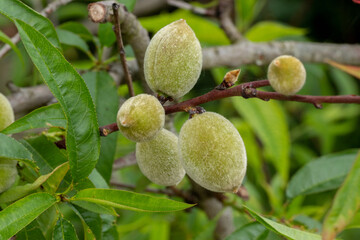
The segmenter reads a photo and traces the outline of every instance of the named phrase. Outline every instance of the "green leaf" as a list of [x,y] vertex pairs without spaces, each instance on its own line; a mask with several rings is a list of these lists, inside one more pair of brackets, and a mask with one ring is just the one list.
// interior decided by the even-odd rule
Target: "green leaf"
[[255,212],[245,206],[244,206],[249,212],[257,221],[268,229],[287,238],[287,239],[300,240],[314,240],[318,239],[321,240],[321,236],[316,234],[311,233],[292,228],[289,227],[282,224],[280,224],[267,218],[261,216]]
[[270,41],[275,40],[279,38],[290,36],[302,36],[306,34],[306,30],[301,28],[297,28],[285,25],[277,22],[267,21],[256,23],[253,27],[247,31],[245,35],[248,40],[256,42],[263,41]]
[[66,126],[66,119],[60,105],[58,103],[39,108],[35,110],[23,117],[19,119],[0,132],[6,134],[10,134],[22,132],[26,130],[38,128],[43,128],[51,126],[63,127],[64,129]]
[[341,185],[352,166],[355,160],[357,150],[350,150],[342,152],[323,156],[315,160],[310,162],[304,166],[293,175],[287,187],[286,194],[288,198],[293,198],[300,195],[306,195],[336,189]]
[[32,154],[21,144],[14,139],[8,136],[1,133],[0,134],[0,159],[3,158],[11,159],[21,161],[33,167],[36,167],[34,160],[33,162]]
[[96,240],[101,240],[102,236],[102,220],[99,214],[93,213],[95,212],[88,211],[82,208],[77,206],[73,206],[73,209],[75,213],[79,216],[84,226],[84,232],[87,227],[91,231]]
[[69,31],[75,34],[76,34],[86,41],[90,41],[89,40],[93,41],[93,36],[87,28],[82,24],[78,22],[74,22],[68,21],[70,22],[66,22],[58,27],[58,28]]
[[268,230],[262,225],[256,222],[252,222],[240,227],[240,228],[234,231],[231,235],[226,238],[226,240],[247,240],[249,239],[256,240],[258,239],[265,234]]
[[164,198],[155,197],[137,193],[127,191],[108,189],[86,189],[78,192],[71,200],[72,202],[77,201],[86,201],[103,205],[117,208],[137,211],[154,212],[166,212],[177,211],[185,209],[194,206],[194,205],[176,201]]
[[337,233],[341,232],[350,222],[360,208],[360,150],[357,155],[354,163],[342,186],[337,192],[333,201],[333,204],[324,221],[322,235],[324,240],[330,239],[334,239]]
[[6,208],[0,212],[0,239],[8,239],[14,235],[30,223],[43,212],[50,207],[56,202],[56,198],[48,193],[36,193],[28,196],[14,203]]
[[56,174],[59,169],[61,170],[63,166],[67,166],[68,168],[68,163],[63,163],[65,164],[61,165],[54,169],[54,171],[46,175],[41,176],[32,183],[27,184],[20,186],[16,186],[11,188],[0,195],[0,204],[12,202],[25,196],[32,192],[38,188],[49,179],[49,177],[53,175],[54,174]]
[[51,172],[58,166],[66,162],[67,162],[67,157],[64,151],[57,148],[55,144],[47,139],[45,135],[41,135],[34,138],[27,138],[26,140],[22,140],[22,144],[31,152],[35,161],[37,165],[40,169],[40,173],[43,175],[47,174]]
[[53,240],[74,240],[78,239],[77,235],[76,234],[74,226],[67,220],[61,217],[60,217],[55,226],[53,234]]
[[69,169],[69,165],[67,161],[66,163],[63,164],[54,169],[52,173],[47,180],[44,185],[45,190],[50,193],[55,193],[58,189],[62,181],[67,173]]
[[360,79],[360,67],[356,66],[347,65],[341,64],[331,60],[326,60],[326,62],[334,67],[335,67],[359,79]]
[[110,23],[106,23],[102,24],[99,24],[98,35],[101,45],[109,47],[115,43],[116,39],[115,33],[114,33],[113,29],[113,25]]
[[53,205],[53,206],[49,208],[40,215],[38,216],[36,220],[40,228],[46,239],[51,239],[53,231],[60,214],[62,214],[58,211],[58,207],[57,205]]
[[77,48],[87,54],[91,54],[88,46],[86,42],[80,37],[76,34],[72,32],[62,29],[58,28],[56,31],[59,37],[60,43],[70,46],[76,47]]
[[148,30],[152,32],[156,32],[165,26],[177,20],[182,19],[186,20],[187,24],[192,28],[202,45],[226,45],[230,44],[230,42],[223,31],[218,25],[211,21],[185,10],[177,10],[171,13],[164,13],[157,15],[148,17],[144,17],[139,19],[142,26]]
[[0,32],[0,41],[1,41],[7,44],[12,48],[19,58],[22,63],[23,64],[24,64],[24,60],[22,54],[21,54],[19,49],[17,47],[8,36],[1,31]]
[[67,120],[66,144],[72,177],[76,182],[88,176],[94,168],[97,162],[99,156],[100,144],[99,133],[95,110],[90,94],[83,80],[74,68],[69,64],[58,50],[54,47],[38,32],[33,28],[24,22],[16,20],[16,24],[25,47],[36,66],[47,84],[54,95],[58,100],[63,110]]
[[263,143],[266,157],[271,161],[282,178],[283,182],[286,183],[288,179],[289,169],[289,162],[290,142],[289,131],[287,125],[286,117],[282,107],[278,102],[274,101],[265,102],[257,99],[248,99],[246,100],[238,98],[232,98],[232,101],[236,110],[243,116],[247,123],[251,126],[253,130]]
[[20,20],[26,23],[34,28],[42,34],[57,48],[61,49],[60,43],[58,38],[54,27],[50,20],[38,13],[21,2],[17,0],[0,0],[0,13],[7,17],[13,21]]
[[17,240],[30,240],[34,239],[39,240],[46,240],[36,220],[35,220],[31,223],[17,234],[16,237]]
[[[114,81],[108,73],[104,72],[89,72],[85,74],[84,73],[83,77],[89,89],[95,104],[99,125],[103,126],[112,123],[116,117],[117,112],[119,107],[119,98],[117,94],[117,89]],[[117,132],[115,132],[105,138],[101,138],[101,148],[99,160],[96,166],[96,168],[108,183],[112,173],[112,167],[116,150]]]
[[106,214],[114,216],[118,216],[118,215],[115,210],[111,207],[101,205],[96,203],[84,201],[73,201],[72,203],[83,208],[98,214]]
[[134,8],[137,1],[138,0],[117,0],[117,2],[118,2],[125,5],[129,12],[132,12]]

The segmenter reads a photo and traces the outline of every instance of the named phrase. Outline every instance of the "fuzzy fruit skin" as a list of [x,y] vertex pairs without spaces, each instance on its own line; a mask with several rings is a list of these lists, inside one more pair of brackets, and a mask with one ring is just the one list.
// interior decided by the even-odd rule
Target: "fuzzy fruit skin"
[[117,124],[120,130],[125,137],[133,141],[137,142],[141,142],[149,140],[155,136],[164,125],[165,119],[165,112],[163,107],[158,100],[158,99],[151,95],[145,94],[139,94],[139,95],[129,98],[120,108],[117,115]]
[[174,134],[166,129],[162,129],[155,137],[148,141],[139,143],[136,144],[136,156],[137,162],[142,173],[151,181],[157,184],[165,186],[175,186],[182,180],[185,175],[185,171],[182,166],[178,149],[178,137]]
[[8,126],[14,122],[15,116],[14,118],[14,113],[9,101],[8,100],[4,95],[0,93],[0,131],[4,129]]
[[150,88],[155,92],[165,94],[175,99],[179,99],[192,89],[196,83],[200,75],[202,67],[202,53],[200,44],[193,31],[187,24],[185,20],[181,19],[164,27],[157,32],[151,40],[145,54],[144,67],[145,78]]
[[232,123],[222,116],[216,113],[211,112],[207,112],[202,114],[196,115],[191,119],[187,120],[180,130],[179,141],[179,150],[183,165],[187,174],[197,183],[201,186],[209,190],[216,192],[234,192],[238,190],[242,182],[246,172],[247,160],[245,147],[242,139],[236,128],[232,124]]
[[284,55],[276,58],[270,63],[267,76],[271,86],[273,87],[275,91],[285,95],[292,95],[298,92],[303,86],[305,82],[306,78],[306,71],[302,63],[296,58],[292,56]]

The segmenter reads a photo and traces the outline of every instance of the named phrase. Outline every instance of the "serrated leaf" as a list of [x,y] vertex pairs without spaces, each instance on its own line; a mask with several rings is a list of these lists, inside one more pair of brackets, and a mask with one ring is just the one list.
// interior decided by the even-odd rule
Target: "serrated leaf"
[[109,47],[115,43],[116,39],[116,38],[115,34],[113,30],[113,25],[110,23],[106,23],[102,24],[99,24],[98,33],[98,37],[102,46],[106,46]]
[[12,202],[25,196],[32,192],[38,188],[48,180],[52,175],[57,173],[57,171],[62,169],[62,167],[67,166],[68,168],[68,163],[63,163],[65,164],[61,165],[54,169],[54,171],[46,175],[41,176],[32,183],[26,184],[21,186],[17,186],[13,187],[1,194],[0,195],[0,204]]
[[69,170],[69,166],[68,162],[67,162],[63,164],[54,169],[53,171],[47,180],[44,185],[45,190],[50,193],[55,193],[58,188],[59,188],[60,184]]
[[84,232],[86,228],[89,228],[96,240],[101,240],[102,238],[102,220],[99,214],[92,212],[77,206],[73,206],[73,209],[74,211],[80,218],[81,219],[84,226]]
[[257,213],[248,208],[248,207],[244,206],[249,212],[257,221],[268,229],[278,234],[287,238],[287,239],[300,240],[317,240],[317,239],[321,240],[321,236],[316,234],[311,233],[292,228],[276,222],[267,218],[261,216]]
[[164,198],[155,197],[147,195],[126,191],[121,190],[105,189],[86,189],[78,192],[71,200],[72,202],[81,201],[85,201],[100,204],[106,206],[129,210],[151,212],[166,212],[177,211],[192,207],[194,205],[176,201]]
[[263,41],[271,41],[282,37],[293,36],[301,36],[305,35],[307,31],[304,29],[290,26],[276,22],[268,21],[264,21],[256,24],[251,28],[247,31],[245,35],[248,40],[256,42]]
[[256,240],[260,237],[267,231],[268,231],[264,226],[256,222],[252,222],[245,225],[240,227],[240,228],[235,230],[231,235],[226,238],[226,240],[245,240],[252,239]]
[[30,223],[43,212],[50,207],[56,202],[56,198],[48,193],[36,193],[28,196],[14,203],[6,208],[0,212],[0,239],[8,239],[14,235]]
[[66,30],[78,35],[79,36],[86,41],[90,40],[93,41],[93,36],[87,28],[82,24],[78,22],[74,22],[68,21],[70,22],[66,22],[58,27],[58,28]]
[[23,117],[17,120],[13,123],[0,132],[6,134],[10,134],[22,132],[31,129],[39,128],[43,128],[51,126],[63,127],[64,129],[66,126],[66,119],[62,110],[60,104],[56,103],[51,105],[39,108],[35,110]]
[[322,235],[324,240],[331,240],[335,238],[337,233],[341,232],[352,219],[360,208],[360,191],[359,193],[360,185],[360,150],[356,157],[353,165],[343,184],[336,194],[331,208],[326,217],[324,221]]
[[74,226],[69,221],[64,218],[60,217],[55,226],[53,234],[53,240],[76,240],[78,239]]
[[76,182],[88,176],[94,168],[97,162],[99,156],[100,144],[99,133],[95,110],[90,94],[83,80],[73,67],[69,64],[58,50],[38,32],[33,28],[24,22],[17,19],[15,22],[25,47],[44,80],[54,95],[58,100],[62,108],[67,119],[66,144],[71,171],[73,179]]
[[289,171],[289,163],[290,141],[289,132],[285,114],[280,104],[274,101],[265,102],[258,99],[248,99],[246,100],[238,98],[232,98],[233,105],[238,112],[243,116],[247,123],[251,126],[253,130],[260,139],[264,145],[266,157],[271,161],[282,178],[283,182],[286,183],[288,179]]
[[40,169],[40,174],[44,175],[49,173],[58,166],[66,162],[67,162],[67,157],[64,151],[57,148],[55,144],[47,139],[45,135],[41,135],[34,138],[27,138],[26,140],[22,140],[22,144],[31,152],[35,161],[37,165]]
[[0,0],[0,13],[7,17],[13,21],[18,19],[26,23],[34,28],[42,34],[57,48],[61,49],[60,43],[58,38],[54,27],[50,20],[35,11],[27,6],[23,3],[17,0]]
[[31,166],[35,168],[36,166],[34,160],[33,162],[32,154],[20,143],[13,138],[1,133],[0,134],[0,159],[3,158],[11,159],[20,161],[30,165]]
[[351,150],[334,154],[326,155],[319,158],[308,163],[296,172],[292,177],[288,185],[286,192],[287,198],[293,198],[300,195],[306,195],[336,189],[341,185],[352,166],[355,160],[357,150]]
[[118,215],[115,210],[111,207],[106,206],[91,202],[85,201],[81,201],[81,200],[79,201],[73,201],[72,203],[83,208],[98,214],[106,214],[114,216],[118,216]]
[[76,47],[77,48],[87,54],[89,54],[89,48],[86,42],[76,34],[72,32],[63,29],[57,28],[56,31],[59,37],[60,43],[70,46]]
[[360,79],[360,67],[356,66],[347,65],[341,64],[331,60],[327,60],[324,62],[326,62],[334,67],[335,67],[359,79]]
[[0,41],[4,42],[4,43],[9,45],[14,51],[17,55],[22,63],[23,64],[24,64],[24,60],[22,55],[20,51],[17,47],[8,36],[1,31],[0,32]]
[[[99,125],[103,126],[112,123],[116,119],[116,115],[119,107],[119,98],[117,93],[117,89],[113,79],[108,73],[104,72],[89,72],[83,75],[83,77],[88,87],[95,104]],[[101,148],[99,160],[96,166],[96,168],[108,183],[112,173],[112,167],[116,150],[117,132],[116,132],[109,135],[105,138],[101,138]]]

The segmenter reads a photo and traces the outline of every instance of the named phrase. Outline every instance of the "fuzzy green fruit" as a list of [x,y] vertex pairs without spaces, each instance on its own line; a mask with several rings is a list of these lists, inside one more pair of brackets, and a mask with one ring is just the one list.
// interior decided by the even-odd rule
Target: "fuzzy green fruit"
[[192,29],[187,25],[185,20],[181,19],[170,24],[159,30],[154,36],[150,42],[145,54],[144,67],[145,78],[150,88],[155,92],[164,94],[176,99],[179,99],[192,89],[196,83],[200,75],[202,67],[202,53],[200,44]]
[[10,160],[0,159],[0,193],[4,192],[12,186],[16,180],[17,175],[16,161],[12,160]]
[[4,129],[8,126],[14,122],[14,113],[9,101],[8,100],[4,95],[0,93],[0,131]]
[[302,63],[296,58],[292,56],[284,55],[276,58],[270,63],[267,76],[271,86],[273,87],[275,91],[285,95],[291,95],[297,93],[303,86],[305,82],[306,78],[306,72],[304,67]]
[[155,136],[164,125],[165,119],[165,112],[163,107],[158,100],[158,99],[151,95],[145,94],[141,94],[134,97],[129,98],[120,108],[117,115],[117,124],[120,130],[125,137],[133,141],[137,142],[141,142],[149,140]]
[[139,143],[136,144],[136,159],[142,173],[151,181],[157,184],[165,186],[173,186],[178,184],[183,178],[185,174],[185,170],[182,166],[179,154],[178,147],[178,137],[174,134],[166,129],[162,129],[154,138],[148,141]]
[[232,123],[222,116],[216,113],[211,112],[207,112],[202,114],[196,115],[191,119],[187,120],[180,130],[179,141],[179,147],[181,159],[186,172],[193,180],[201,186],[209,190],[216,192],[236,192],[240,186],[246,173],[247,160],[245,147],[242,139],[236,128],[232,124]]

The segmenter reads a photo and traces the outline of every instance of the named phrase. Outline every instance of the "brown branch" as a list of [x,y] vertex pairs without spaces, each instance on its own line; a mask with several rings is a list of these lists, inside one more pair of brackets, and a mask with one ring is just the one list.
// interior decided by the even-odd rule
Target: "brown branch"
[[[56,0],[48,5],[48,6],[39,13],[45,17],[47,17],[48,16],[58,8],[63,5],[65,5],[73,0]],[[0,58],[1,58],[7,54],[11,49],[11,47],[7,44],[1,48],[0,51]],[[11,40],[14,44],[18,43],[20,40],[20,36],[18,33],[12,37]]]
[[177,0],[167,0],[167,3],[172,6],[179,8],[188,10],[196,14],[200,15],[209,16],[213,16],[215,15],[215,11],[213,9],[209,9],[197,7],[190,4],[186,2]]
[[135,165],[136,163],[136,157],[134,152],[123,157],[119,158],[114,161],[113,167],[113,171],[115,171],[125,167]]
[[234,13],[235,5],[234,0],[220,0],[219,3],[218,7],[220,24],[221,28],[222,28],[229,39],[232,43],[239,42],[243,40],[245,40],[236,27],[234,23],[234,19],[235,11]]
[[[125,7],[118,7],[119,22],[121,26],[121,32],[123,36],[125,42],[131,45],[132,49],[133,49],[139,70],[138,73],[143,85],[147,92],[149,92],[149,89],[145,81],[144,72],[143,65],[144,67],[144,60],[145,52],[149,43],[150,39],[147,32],[141,25],[137,19],[135,15],[126,11]],[[117,3],[116,1],[99,1],[88,5],[88,13],[91,20],[97,23],[101,23],[108,22],[114,23],[113,19],[114,17],[114,12],[112,8],[112,4]]]
[[113,8],[114,16],[114,30],[116,37],[118,48],[119,53],[125,76],[125,78],[128,88],[130,96],[135,96],[135,95],[132,82],[132,78],[127,65],[126,56],[121,34],[121,29],[119,21],[119,15],[118,10],[121,6],[117,3],[113,3],[112,8]]

